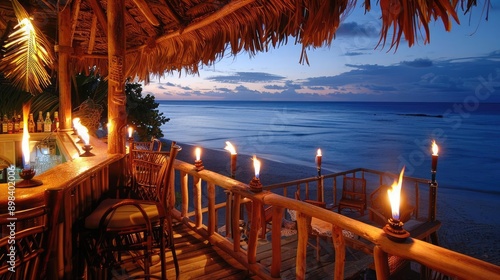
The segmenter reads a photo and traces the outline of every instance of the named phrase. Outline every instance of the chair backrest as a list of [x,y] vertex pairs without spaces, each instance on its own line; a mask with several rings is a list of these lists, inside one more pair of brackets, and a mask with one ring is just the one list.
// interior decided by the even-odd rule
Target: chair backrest
[[56,231],[55,229],[59,217],[63,191],[61,190],[50,190],[45,193],[47,205],[40,206],[13,212],[15,214],[8,213],[0,215],[1,232],[0,239],[0,279],[34,279],[43,279],[46,275],[47,267],[50,257],[50,249],[54,247]]
[[344,176],[343,180],[342,197],[342,198],[351,200],[355,200],[366,201],[366,180],[363,178],[359,178]]
[[161,202],[167,211],[173,208],[174,190],[173,181],[173,167],[175,159],[178,153],[182,148],[178,145],[177,145],[175,141],[172,141],[168,159],[163,165],[160,171],[160,176],[159,174],[157,184],[158,193],[158,197]]
[[135,142],[137,141],[132,142],[131,149],[132,150],[142,150],[157,151],[161,151],[162,147],[162,142],[158,139],[153,137],[150,142]]

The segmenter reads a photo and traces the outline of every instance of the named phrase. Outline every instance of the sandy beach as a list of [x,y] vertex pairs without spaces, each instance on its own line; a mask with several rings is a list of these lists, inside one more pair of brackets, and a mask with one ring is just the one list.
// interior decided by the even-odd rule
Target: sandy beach
[[[500,224],[499,206],[500,196],[494,194],[438,188],[437,219],[441,221],[442,225],[438,232],[439,244],[443,247],[483,260],[500,266]],[[267,185],[315,176],[317,172],[313,161],[310,167],[279,162],[260,158],[262,164],[260,177],[263,184]],[[224,150],[212,150],[203,148],[201,157],[206,169],[228,176],[230,175],[229,164],[229,152]],[[253,175],[253,164],[250,155],[239,155],[236,179],[242,182],[249,182]],[[195,158],[194,147],[183,143],[178,143],[183,148],[178,157],[181,161],[193,163]]]

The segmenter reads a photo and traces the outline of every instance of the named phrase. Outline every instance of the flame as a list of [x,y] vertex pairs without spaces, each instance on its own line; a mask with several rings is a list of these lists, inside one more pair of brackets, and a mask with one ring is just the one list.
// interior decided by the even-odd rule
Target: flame
[[27,121],[29,117],[30,104],[29,103],[27,104],[23,104],[23,128],[22,147],[22,151],[24,159],[24,167],[25,169],[29,169],[30,159],[30,154],[29,141],[30,137],[28,129],[28,121]]
[[432,147],[432,155],[433,155],[437,156],[438,154],[439,148],[435,141],[436,140],[433,140]]
[[317,157],[321,157],[322,155],[321,149],[319,147],[317,150]]
[[134,131],[133,127],[129,126],[128,129],[128,137],[131,138],[132,138],[133,133]]
[[398,182],[394,182],[390,189],[388,189],[388,194],[391,206],[392,214],[392,218],[395,220],[399,220],[400,197],[401,189],[405,167],[403,167],[400,173]]
[[80,118],[76,117],[78,118],[74,118],[72,122],[73,124],[73,128],[76,129],[77,129],[77,128],[80,123]]
[[87,145],[89,144],[90,137],[88,131],[88,130],[85,126],[81,125],[79,131],[78,129],[78,134],[81,136],[82,140],[86,146]]
[[196,161],[197,160],[198,162],[201,158],[201,148],[197,147],[195,150]]
[[234,146],[228,141],[224,142],[226,143],[226,147],[224,149],[229,151],[232,154],[237,154]]
[[253,163],[255,171],[255,178],[259,179],[259,177],[261,165],[260,161],[257,158],[255,154],[253,157]]

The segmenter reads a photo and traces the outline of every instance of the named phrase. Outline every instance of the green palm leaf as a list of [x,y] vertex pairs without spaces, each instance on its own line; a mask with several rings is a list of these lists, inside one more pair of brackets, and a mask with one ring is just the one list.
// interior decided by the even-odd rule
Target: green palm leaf
[[14,10],[19,22],[10,35],[7,42],[4,46],[6,53],[2,59],[2,65],[0,69],[11,82],[16,87],[32,94],[41,93],[45,87],[51,84],[50,76],[47,71],[46,67],[51,65],[55,59],[51,51],[51,44],[37,27],[32,24],[28,14],[17,0],[12,0]]

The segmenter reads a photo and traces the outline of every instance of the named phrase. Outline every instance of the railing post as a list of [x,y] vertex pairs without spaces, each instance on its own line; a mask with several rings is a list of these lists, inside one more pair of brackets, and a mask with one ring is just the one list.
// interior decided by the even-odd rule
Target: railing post
[[388,279],[390,272],[389,266],[388,263],[388,254],[379,246],[377,245],[374,247],[373,254],[377,280],[383,280]]
[[259,231],[261,224],[261,215],[262,211],[261,210],[263,206],[261,201],[256,199],[252,199],[252,211],[251,216],[252,214],[250,233],[248,244],[248,264],[255,264],[256,262],[257,243]]
[[339,227],[335,225],[332,225],[332,236],[335,252],[335,264],[334,279],[339,280],[344,279],[345,256],[345,242],[344,237],[342,233],[342,228]]
[[229,219],[229,221],[226,225],[226,232],[229,227],[232,233],[233,243],[233,250],[236,252],[240,250],[240,240],[241,232],[239,226],[239,220],[241,212],[241,195],[237,194],[233,194],[229,197],[232,197],[232,203],[230,203],[231,207],[226,212],[226,213],[230,213],[231,219]]
[[279,278],[281,269],[281,224],[283,217],[284,208],[276,206],[273,206],[272,211],[272,248],[273,256],[272,254],[271,272],[271,276],[275,278]]
[[198,177],[193,176],[193,194],[194,198],[193,198],[195,213],[195,224],[197,228],[201,227],[202,223],[202,218],[203,212],[202,214],[201,194],[201,179]]
[[181,187],[180,185],[181,191],[181,201],[182,199],[181,206],[181,217],[185,218],[186,217],[187,217],[189,201],[188,190],[188,174],[185,172],[181,171],[180,173]]
[[208,234],[211,235],[215,232],[216,223],[215,206],[215,185],[212,183],[208,183],[207,187],[208,205],[208,213],[209,217],[208,222]]
[[307,250],[308,236],[309,238],[308,231],[308,220],[306,215],[300,212],[297,212],[297,222],[298,240],[297,244],[296,267],[296,279],[299,280],[305,279],[306,267],[306,258]]

